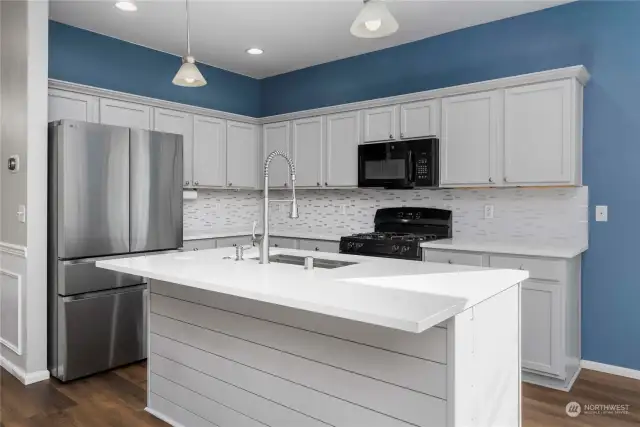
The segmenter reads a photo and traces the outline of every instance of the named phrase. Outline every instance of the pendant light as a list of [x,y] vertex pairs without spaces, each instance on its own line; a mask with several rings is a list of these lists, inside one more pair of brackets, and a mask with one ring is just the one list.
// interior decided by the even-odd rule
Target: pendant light
[[179,86],[188,87],[200,87],[206,85],[207,83],[205,79],[196,66],[195,59],[191,54],[190,45],[190,31],[189,8],[188,0],[185,0],[186,10],[187,38],[187,55],[182,58],[182,65],[173,79],[172,83]]
[[397,31],[399,27],[398,23],[388,9],[382,0],[364,0],[364,6],[354,21],[350,29],[351,34],[356,37],[363,38],[377,38],[389,36]]

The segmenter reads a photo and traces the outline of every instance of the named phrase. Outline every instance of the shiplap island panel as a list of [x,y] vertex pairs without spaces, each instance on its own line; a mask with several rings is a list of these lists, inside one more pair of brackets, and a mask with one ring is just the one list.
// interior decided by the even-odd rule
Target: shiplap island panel
[[[299,265],[257,263],[257,249],[248,250],[243,261],[232,260],[233,248],[214,249],[98,262],[99,267],[150,277],[151,295],[149,306],[149,411],[175,426],[197,425],[352,426],[429,427],[486,425],[488,421],[506,426],[520,426],[520,361],[519,352],[520,283],[528,277],[527,272],[417,262],[275,248],[271,252],[349,262],[354,264],[339,268],[306,270]],[[495,376],[502,378],[502,399],[491,399]]]

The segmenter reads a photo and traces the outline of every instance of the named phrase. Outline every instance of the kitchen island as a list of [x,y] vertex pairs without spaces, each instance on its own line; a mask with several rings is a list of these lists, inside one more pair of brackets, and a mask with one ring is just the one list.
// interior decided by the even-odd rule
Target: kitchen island
[[[271,257],[281,262],[259,265],[257,249],[246,252],[243,261],[236,261],[233,247],[212,250],[100,261],[98,267],[150,278],[148,411],[175,426],[265,426],[282,427],[327,426],[348,427],[520,426],[520,283],[529,276],[527,272],[281,249],[272,249]],[[298,262],[306,256],[313,256],[318,267],[307,271]]]

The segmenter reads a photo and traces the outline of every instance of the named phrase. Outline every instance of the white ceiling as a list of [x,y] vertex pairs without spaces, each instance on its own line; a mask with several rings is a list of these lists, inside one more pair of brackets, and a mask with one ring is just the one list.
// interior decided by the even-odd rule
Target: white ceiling
[[[399,31],[390,37],[379,39],[357,39],[349,33],[351,23],[361,8],[362,0],[189,0],[191,13],[192,39],[192,52],[199,62],[256,78],[263,78],[331,61],[399,45],[463,28],[530,12],[565,3],[573,0],[394,0],[388,0],[388,6],[400,25]],[[50,14],[53,20],[180,56],[186,51],[185,4],[183,0],[138,0],[138,11],[133,13],[122,12],[114,7],[115,0],[51,0]],[[266,52],[259,56],[248,55],[244,51],[250,47],[260,47]]]

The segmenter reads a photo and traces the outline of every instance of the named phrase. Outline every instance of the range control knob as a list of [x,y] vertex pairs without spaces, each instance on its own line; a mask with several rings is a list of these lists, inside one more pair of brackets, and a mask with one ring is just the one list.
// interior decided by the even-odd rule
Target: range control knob
[[401,251],[401,253],[404,253],[410,250],[410,246],[402,246]]
[[358,250],[365,245],[363,244],[365,243],[357,243],[355,246],[356,250]]
[[393,245],[391,248],[392,252],[398,252],[400,250],[400,246],[398,245]]
[[354,242],[348,242],[347,246],[348,250],[349,248],[350,250],[354,248],[355,244]]

